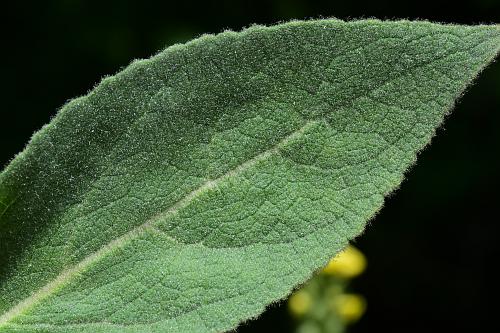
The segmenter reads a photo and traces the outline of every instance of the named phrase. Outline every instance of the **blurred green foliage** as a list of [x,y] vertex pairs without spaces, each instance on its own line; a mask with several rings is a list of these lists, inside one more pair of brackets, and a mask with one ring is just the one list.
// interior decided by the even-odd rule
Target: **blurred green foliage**
[[366,301],[363,296],[348,292],[350,280],[361,274],[366,269],[366,257],[357,249],[351,245],[333,259],[316,275],[307,283],[289,297],[288,302],[289,311],[296,321],[296,333],[344,333],[348,325],[357,322],[362,316],[366,309]]

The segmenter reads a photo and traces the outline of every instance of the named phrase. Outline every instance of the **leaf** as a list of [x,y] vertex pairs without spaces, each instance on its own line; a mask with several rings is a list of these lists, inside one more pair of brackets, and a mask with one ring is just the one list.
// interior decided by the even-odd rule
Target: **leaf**
[[118,74],[104,79],[91,93],[68,102],[50,123],[35,134],[24,151],[15,158],[0,176],[0,332],[214,332],[234,328],[240,321],[256,316],[270,303],[284,297],[362,231],[367,221],[381,208],[385,196],[401,183],[405,170],[415,161],[416,153],[425,146],[463,89],[500,50],[500,26],[475,26],[441,25],[424,22],[341,21],[331,20],[297,21],[270,27],[254,26],[244,31],[205,36],[183,45],[174,45],[150,59],[135,62]]

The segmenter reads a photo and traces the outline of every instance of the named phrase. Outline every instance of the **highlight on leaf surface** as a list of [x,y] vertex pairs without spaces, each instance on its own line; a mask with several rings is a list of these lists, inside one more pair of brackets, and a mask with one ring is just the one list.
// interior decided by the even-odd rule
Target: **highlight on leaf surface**
[[150,59],[137,61],[113,77],[106,78],[88,95],[69,101],[49,124],[35,134],[26,148],[0,173],[0,332],[212,332],[228,330],[262,312],[267,304],[282,298],[347,245],[383,205],[384,196],[399,186],[404,174],[469,83],[499,53],[500,26],[441,25],[425,22],[363,20],[350,22],[328,19],[291,22],[270,27],[254,26],[244,31],[207,35],[183,45],[173,45]]

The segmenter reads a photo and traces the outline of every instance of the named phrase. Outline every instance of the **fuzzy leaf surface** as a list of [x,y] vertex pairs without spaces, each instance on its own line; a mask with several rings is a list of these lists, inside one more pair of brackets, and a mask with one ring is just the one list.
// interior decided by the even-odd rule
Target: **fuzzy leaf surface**
[[362,231],[366,224],[383,205],[384,197],[401,183],[405,170],[415,162],[417,152],[425,146],[467,85],[499,53],[500,26],[463,26],[404,21],[388,22],[373,20],[346,22],[334,19],[292,22],[270,27],[255,26],[238,33],[232,32],[204,36],[186,44],[172,46],[152,58],[135,62],[116,75],[105,79],[87,95],[68,102],[48,125],[35,134],[26,148],[0,173],[0,332],[88,333],[101,332],[214,332],[227,330],[262,312],[267,305],[286,296]]

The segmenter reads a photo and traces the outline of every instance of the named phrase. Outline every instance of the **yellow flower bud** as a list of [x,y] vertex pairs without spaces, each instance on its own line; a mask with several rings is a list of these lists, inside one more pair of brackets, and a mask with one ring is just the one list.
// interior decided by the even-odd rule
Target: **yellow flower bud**
[[312,298],[308,291],[303,290],[299,290],[292,294],[288,301],[288,306],[291,313],[297,316],[301,316],[308,312],[311,307],[312,303]]
[[332,301],[333,310],[336,311],[339,316],[344,322],[348,323],[352,323],[360,319],[366,310],[366,301],[361,295],[355,294],[342,294],[335,297]]
[[323,271],[324,273],[333,275],[344,278],[352,278],[362,273],[365,269],[367,264],[366,259],[362,252],[361,252],[353,246],[349,245],[343,252],[339,253],[336,257],[332,258]]

